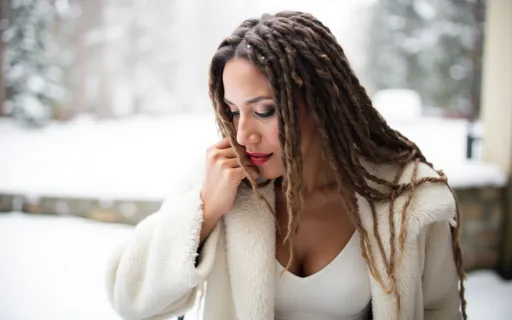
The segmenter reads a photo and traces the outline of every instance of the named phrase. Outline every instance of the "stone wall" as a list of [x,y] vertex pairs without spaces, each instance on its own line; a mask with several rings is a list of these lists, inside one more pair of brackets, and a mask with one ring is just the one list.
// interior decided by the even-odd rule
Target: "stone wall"
[[161,205],[161,201],[121,200],[108,201],[89,198],[69,198],[51,197],[29,198],[19,195],[5,195],[0,194],[0,212],[16,211],[20,211],[33,214],[52,214],[77,216],[103,222],[111,222],[135,225],[144,218],[158,210]]
[[[456,189],[462,217],[462,235],[461,239],[466,268],[472,270],[483,268],[496,269],[500,262],[500,257],[502,248],[504,219],[506,210],[505,198],[506,198],[505,188],[486,187],[488,188],[462,189]],[[134,225],[150,214],[160,209],[161,201],[130,201],[126,200],[104,201],[93,199],[67,199],[52,197],[44,197],[36,199],[31,199],[18,195],[0,195],[0,211],[6,212],[11,211],[21,211],[34,214],[49,214],[72,215],[107,222],[124,223]]]
[[488,187],[479,189],[460,189],[456,191],[459,202],[462,221],[462,234],[461,239],[465,265],[468,270],[487,268],[495,269],[499,266],[504,230],[503,230],[506,208],[505,197],[506,193],[504,188],[498,188]]

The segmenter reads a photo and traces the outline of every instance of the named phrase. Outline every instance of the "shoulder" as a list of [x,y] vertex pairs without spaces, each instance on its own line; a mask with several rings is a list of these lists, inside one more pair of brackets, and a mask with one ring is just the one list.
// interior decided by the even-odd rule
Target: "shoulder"
[[[408,226],[409,233],[418,233],[426,227],[436,222],[449,221],[453,226],[456,222],[456,211],[457,203],[454,195],[446,182],[434,182],[441,177],[435,170],[428,165],[420,162],[416,168],[415,163],[412,162],[406,165],[399,181],[402,184],[414,183],[416,187],[407,189],[398,196],[393,205],[393,217],[396,222],[400,222],[403,214],[403,208],[406,207],[405,220]],[[395,165],[376,165],[363,160],[361,163],[369,173],[381,179],[389,181],[393,181],[399,167]],[[384,201],[378,205],[382,211],[378,215],[385,215],[386,219],[389,218],[389,213],[390,201]],[[386,191],[385,187],[369,182],[370,185],[382,191]],[[359,198],[359,202],[364,201]]]
[[[438,172],[425,163],[419,163],[414,178],[413,176],[415,164],[410,162],[406,167],[400,183],[407,183],[413,181],[419,184],[414,189],[411,201],[408,208],[410,216],[409,223],[411,227],[415,227],[419,231],[424,228],[437,222],[447,221],[454,226],[456,222],[456,212],[457,206],[456,197],[452,189],[449,187],[448,182],[436,182],[435,179],[441,178]],[[410,196],[412,189],[403,193],[400,197],[399,201],[405,204],[406,201]]]

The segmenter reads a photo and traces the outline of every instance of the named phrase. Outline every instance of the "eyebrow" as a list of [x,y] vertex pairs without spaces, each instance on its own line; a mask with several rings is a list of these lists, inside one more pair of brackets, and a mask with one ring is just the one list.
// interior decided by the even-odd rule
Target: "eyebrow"
[[[252,98],[246,101],[245,104],[248,105],[254,104],[264,100],[269,100],[274,98],[267,96],[257,96],[259,97]],[[224,102],[231,105],[236,106],[236,105],[227,99],[224,98]]]

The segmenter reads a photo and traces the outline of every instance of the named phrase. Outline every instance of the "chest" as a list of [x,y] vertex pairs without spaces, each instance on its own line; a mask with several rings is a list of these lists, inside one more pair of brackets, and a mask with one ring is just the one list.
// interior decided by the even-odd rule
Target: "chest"
[[307,320],[314,319],[318,320],[331,319],[356,320],[366,320],[370,315],[370,303],[371,295],[370,282],[366,268],[366,263],[361,255],[359,244],[359,233],[355,232],[347,244],[335,258],[322,269],[315,273],[306,277],[300,277],[286,270],[276,260],[276,278],[275,307],[276,319],[302,319]]
[[355,228],[352,224],[346,211],[341,209],[342,207],[338,201],[326,201],[323,205],[315,206],[309,206],[316,209],[306,209],[301,212],[298,218],[299,228],[291,240],[285,241],[288,229],[288,214],[285,201],[278,196],[276,199],[276,218],[277,222],[276,235],[276,259],[281,266],[288,267],[288,271],[299,277],[308,277],[320,271],[332,262],[340,253],[345,247],[354,234]]

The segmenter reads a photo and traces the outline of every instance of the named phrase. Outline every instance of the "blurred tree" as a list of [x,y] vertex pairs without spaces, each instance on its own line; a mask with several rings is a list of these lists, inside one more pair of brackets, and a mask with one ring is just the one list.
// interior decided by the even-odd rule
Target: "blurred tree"
[[173,80],[176,58],[173,39],[176,27],[173,21],[173,9],[174,1],[166,0],[156,0],[149,2],[141,0],[74,0],[80,8],[80,14],[76,22],[72,104],[76,114],[90,111],[100,118],[122,117],[144,113],[154,113],[169,112],[172,106]]
[[379,0],[374,6],[370,23],[368,41],[366,47],[367,61],[365,74],[374,90],[390,88],[410,88],[419,92],[425,105],[441,107],[474,119],[479,112],[482,50],[485,0]]
[[142,110],[142,92],[138,87],[139,83],[137,75],[143,60],[143,48],[140,44],[144,42],[144,36],[143,23],[140,18],[140,11],[143,10],[144,3],[140,0],[132,0],[132,6],[131,8],[132,12],[129,27],[129,45],[130,49],[127,54],[127,67],[130,73],[130,78],[133,95],[133,106],[132,110],[133,114],[139,114]]
[[94,97],[93,107],[97,118],[108,118],[112,117],[110,89],[110,66],[108,63],[107,57],[109,44],[108,40],[109,32],[109,25],[106,15],[109,1],[101,0],[88,0],[83,8],[87,8],[91,14],[91,18],[94,28],[88,35],[94,46],[95,59],[91,61],[94,71],[94,75],[97,85],[96,93]]
[[131,5],[127,9],[128,13],[126,21],[120,21],[127,33],[127,51],[123,54],[124,58],[122,68],[126,70],[127,76],[132,97],[132,110],[124,112],[132,114],[159,112],[158,108],[170,110],[173,106],[169,95],[174,89],[172,81],[175,71],[175,62],[176,56],[173,45],[173,40],[177,31],[174,23],[173,10],[176,1],[164,0],[155,0],[151,2],[140,0],[131,0]]
[[5,41],[5,52],[3,66],[6,94],[5,113],[30,125],[41,125],[50,119],[55,108],[65,95],[65,91],[61,85],[62,67],[59,57],[59,49],[53,37],[53,26],[58,13],[53,1],[43,0],[11,0],[10,23],[3,35],[3,41]]
[[73,115],[71,96],[73,80],[73,70],[72,66],[74,58],[74,43],[76,24],[76,17],[79,9],[76,4],[77,0],[50,0],[50,2],[55,9],[57,13],[52,24],[52,40],[58,48],[58,52],[59,66],[62,70],[61,83],[65,93],[53,110],[52,118],[59,120],[69,120]]
[[93,114],[99,118],[108,118],[112,116],[110,93],[109,87],[111,75],[109,71],[107,62],[108,36],[108,26],[105,15],[111,0],[74,0],[70,2],[73,22],[68,24],[68,28],[73,26],[68,45],[72,50],[72,59],[69,71],[69,80],[68,85],[71,93],[70,102],[70,117],[86,113]]
[[70,70],[71,102],[71,117],[85,112],[87,103],[85,88],[87,69],[87,47],[85,41],[85,37],[90,27],[89,11],[85,9],[86,0],[76,0],[74,4],[75,6],[75,11],[78,12],[75,22],[73,48],[74,49],[73,60]]
[[[9,22],[10,0],[5,0],[0,3],[0,70],[3,66],[4,54],[4,49],[3,33],[8,28]],[[4,78],[4,72],[5,71],[1,70],[0,75],[0,118],[4,113],[4,105],[6,98],[6,94]]]

